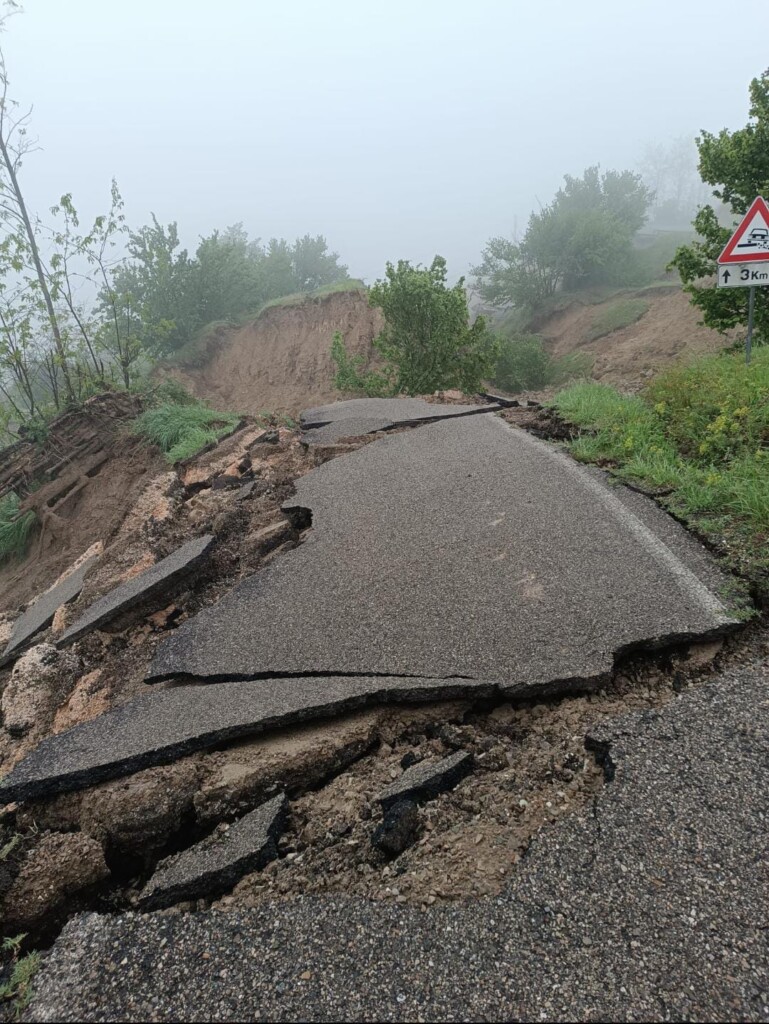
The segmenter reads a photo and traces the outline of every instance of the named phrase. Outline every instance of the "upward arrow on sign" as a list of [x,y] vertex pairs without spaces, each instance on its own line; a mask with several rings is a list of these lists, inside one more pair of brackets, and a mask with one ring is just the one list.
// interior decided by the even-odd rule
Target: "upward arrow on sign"
[[761,197],[757,197],[752,204],[718,258],[718,264],[755,263],[769,261],[769,204]]

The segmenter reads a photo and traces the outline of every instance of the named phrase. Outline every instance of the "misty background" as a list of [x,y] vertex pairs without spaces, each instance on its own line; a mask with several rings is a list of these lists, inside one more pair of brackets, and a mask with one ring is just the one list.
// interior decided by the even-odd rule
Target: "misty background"
[[146,223],[153,211],[161,222],[178,221],[182,242],[194,250],[198,237],[239,220],[253,238],[323,233],[353,274],[371,281],[382,275],[386,259],[429,262],[436,251],[446,257],[452,276],[469,271],[489,236],[523,231],[530,212],[551,199],[566,173],[578,175],[589,165],[638,169],[646,145],[745,123],[748,81],[768,64],[765,41],[769,10],[753,5],[735,38],[733,10],[714,0],[582,0],[545,0],[536,4],[498,0],[365,3],[338,0],[274,4],[249,0],[130,0],[106,4],[101,0],[29,0],[4,37],[12,96],[33,106],[32,128],[43,150],[27,157],[22,174],[30,207],[42,213],[68,190],[86,219],[107,205],[110,178],[117,177],[130,225]]

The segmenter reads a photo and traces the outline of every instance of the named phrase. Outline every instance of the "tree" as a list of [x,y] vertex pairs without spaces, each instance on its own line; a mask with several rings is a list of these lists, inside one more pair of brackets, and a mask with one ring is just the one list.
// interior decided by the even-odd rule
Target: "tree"
[[325,286],[349,279],[348,267],[339,264],[339,253],[329,252],[326,239],[321,235],[312,237],[308,234],[295,241],[292,250],[293,272],[297,291],[314,291]]
[[644,222],[653,195],[638,175],[628,171],[608,171],[602,174],[597,166],[588,168],[580,179],[568,176],[551,203],[532,215],[521,243],[493,237],[483,252],[481,264],[473,269],[480,295],[491,304],[511,305],[532,313],[561,287],[573,290],[600,283],[620,283],[631,274],[633,266],[632,239]]
[[481,316],[470,325],[463,277],[452,287],[447,286],[446,260],[437,255],[429,268],[413,266],[407,261],[399,261],[397,266],[387,263],[384,280],[377,281],[370,291],[370,306],[382,308],[386,325],[374,343],[393,370],[395,392],[414,394],[428,393],[439,389],[458,388],[468,394],[477,391],[494,366],[497,346]]
[[[47,276],[39,250],[36,227],[29,212],[20,184],[19,175],[23,159],[36,146],[28,135],[29,112],[19,113],[19,104],[8,96],[9,81],[4,53],[0,47],[0,219],[7,229],[5,254],[11,256],[11,266],[15,272],[29,274],[26,281],[27,289],[38,297],[40,306],[48,322],[54,344],[56,357],[52,366],[56,372],[60,371],[64,379],[67,402],[74,402],[75,398],[69,356],[61,330]],[[4,30],[8,17],[8,12],[0,17],[0,32]],[[6,11],[17,9],[17,4],[6,4]]]
[[215,231],[209,236],[202,239],[196,252],[196,270],[195,287],[198,294],[197,307],[200,323],[205,324],[234,317],[248,310],[256,310],[267,297],[260,274],[261,252],[257,244],[251,245],[241,222],[229,227],[222,233]]
[[[130,322],[131,331],[153,355],[165,355],[189,341],[201,324],[200,299],[195,262],[180,245],[176,221],[164,228],[152,214],[152,223],[129,235],[128,252],[133,260],[118,267],[112,275],[111,290],[131,307]],[[108,300],[102,292],[102,302]]]
[[[761,76],[752,80],[749,87],[750,103],[748,125],[732,132],[724,128],[716,135],[704,130],[696,140],[699,157],[699,170],[702,180],[713,187],[712,196],[728,206],[735,219],[731,227],[722,226],[713,205],[706,205],[700,209],[693,223],[700,240],[679,248],[671,264],[677,268],[692,302],[702,313],[703,323],[722,333],[747,323],[749,288],[719,289],[713,279],[717,269],[717,259],[736,225],[736,218],[744,215],[756,196],[766,194],[769,189],[769,68]],[[756,343],[769,343],[769,297],[765,288],[758,288],[755,295],[754,338]]]
[[652,225],[667,229],[688,226],[699,205],[705,198],[705,190],[697,172],[697,152],[694,139],[688,136],[681,136],[666,143],[651,143],[646,145],[640,164],[644,180],[656,196],[650,214]]

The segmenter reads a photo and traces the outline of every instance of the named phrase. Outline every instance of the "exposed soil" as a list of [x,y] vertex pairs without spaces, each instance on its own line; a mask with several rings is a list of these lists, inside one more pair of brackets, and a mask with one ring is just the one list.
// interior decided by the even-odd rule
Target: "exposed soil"
[[594,359],[592,375],[595,379],[613,383],[629,384],[642,381],[670,363],[698,355],[718,352],[729,344],[731,336],[724,337],[699,323],[700,314],[690,303],[688,296],[678,288],[643,289],[639,295],[649,302],[650,309],[635,323],[593,341],[586,340],[597,313],[623,296],[616,297],[602,304],[590,305],[575,303],[546,320],[538,329],[551,355],[558,357],[577,351],[587,353]]
[[365,367],[373,360],[372,342],[382,328],[381,313],[369,306],[366,292],[359,289],[307,299],[302,304],[270,307],[251,323],[220,335],[206,364],[198,369],[173,369],[168,371],[195,395],[209,401],[215,408],[257,415],[267,410],[296,417],[303,408],[339,400],[333,384],[335,370],[330,353],[334,332],[341,331],[349,354],[363,357]]

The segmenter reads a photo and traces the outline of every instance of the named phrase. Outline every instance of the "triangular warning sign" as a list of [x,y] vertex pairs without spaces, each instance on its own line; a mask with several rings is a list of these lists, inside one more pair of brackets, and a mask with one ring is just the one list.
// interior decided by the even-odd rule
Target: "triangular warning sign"
[[769,261],[769,204],[761,197],[757,197],[753,202],[716,262],[723,264],[758,262]]

